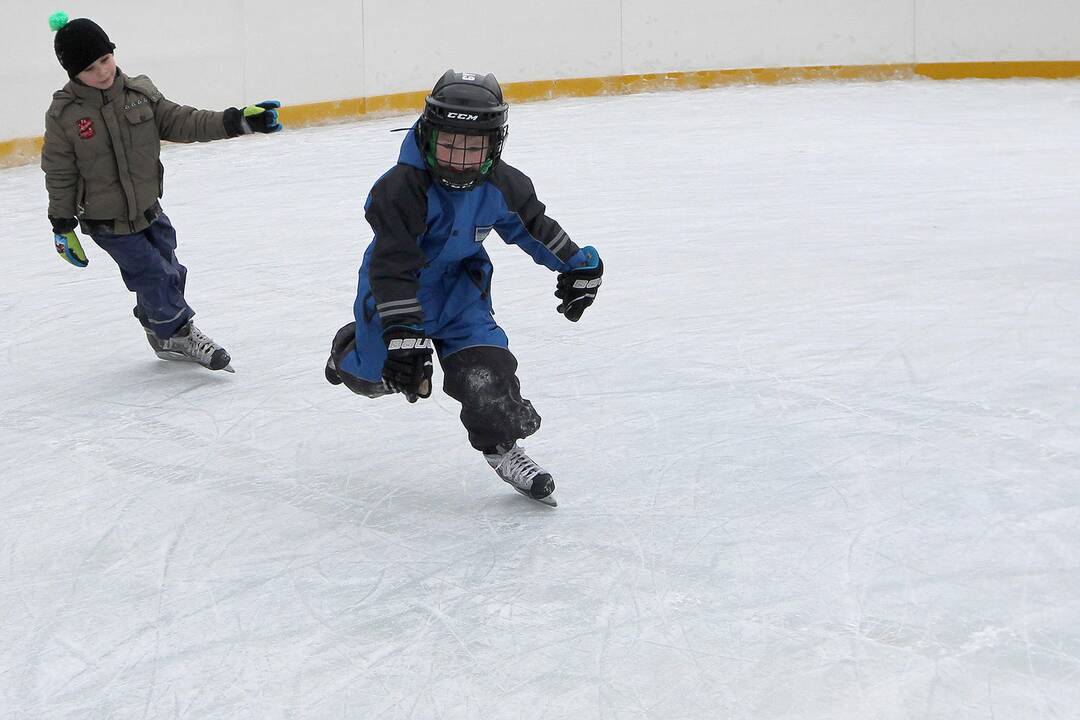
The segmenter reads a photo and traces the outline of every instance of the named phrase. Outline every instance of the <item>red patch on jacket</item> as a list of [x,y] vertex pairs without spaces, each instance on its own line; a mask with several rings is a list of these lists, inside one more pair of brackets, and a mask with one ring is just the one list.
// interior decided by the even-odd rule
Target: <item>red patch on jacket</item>
[[87,117],[88,118],[83,118],[77,121],[78,135],[84,139],[89,139],[95,136],[95,129],[91,118]]

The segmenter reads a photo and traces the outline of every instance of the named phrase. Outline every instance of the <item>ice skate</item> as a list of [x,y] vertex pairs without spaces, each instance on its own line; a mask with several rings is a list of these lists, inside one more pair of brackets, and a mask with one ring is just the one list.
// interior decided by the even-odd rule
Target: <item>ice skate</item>
[[523,448],[515,442],[501,444],[489,452],[484,453],[485,459],[501,478],[521,494],[555,508],[557,502],[554,493],[555,486],[552,476],[526,455]]
[[354,393],[370,398],[376,398],[395,393],[395,391],[389,388],[382,382],[371,382],[352,376],[347,373],[343,376],[337,367],[333,355],[327,360],[324,370],[324,376],[331,385],[339,385],[343,383]]
[[337,364],[338,359],[351,352],[355,346],[355,321],[341,328],[337,333],[332,343],[330,354],[324,367],[324,376],[329,383],[336,386],[344,383],[353,393],[371,398],[375,398],[395,393],[388,387],[381,381],[375,382],[367,381],[345,372],[340,371]]
[[171,337],[164,340],[158,337],[148,329],[144,328],[149,343],[158,357],[162,360],[195,362],[212,370],[224,370],[231,373],[235,372],[231,365],[231,358],[227,351],[199,330],[190,320]]
[[331,355],[326,362],[324,369],[324,375],[326,380],[333,385],[339,385],[343,383],[343,381],[338,371],[333,355]]

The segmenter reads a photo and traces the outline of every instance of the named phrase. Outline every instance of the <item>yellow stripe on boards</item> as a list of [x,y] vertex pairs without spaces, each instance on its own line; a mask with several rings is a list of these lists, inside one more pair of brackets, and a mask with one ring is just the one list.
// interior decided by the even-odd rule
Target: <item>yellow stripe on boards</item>
[[34,163],[39,161],[43,140],[42,136],[32,138],[21,138],[10,140],[0,140],[0,168]]
[[[1020,78],[1064,79],[1080,77],[1080,61],[991,62],[932,63],[737,69],[676,72],[504,83],[503,87],[507,102],[517,103],[568,97],[585,97],[628,94],[651,91],[700,89],[738,84],[775,84],[822,80],[850,80],[875,81],[910,78],[917,76],[941,80],[983,78],[991,79]],[[369,116],[417,113],[422,109],[426,90],[361,98],[284,106],[278,112],[283,125],[294,128],[337,122]],[[0,168],[36,162],[40,155],[42,137],[0,141]]]
[[419,112],[423,107],[427,91],[416,91],[412,92],[370,97],[367,104],[369,114],[381,114],[386,115]]
[[278,110],[279,120],[284,127],[300,127],[319,124],[329,120],[339,118],[358,117],[366,114],[366,98],[357,98],[344,100],[284,106]]
[[590,78],[506,83],[503,87],[508,101],[523,102],[564,97],[578,97],[625,94],[650,91],[699,89],[736,84],[775,84],[816,80],[882,80],[908,78],[912,76],[911,66],[903,65],[869,65],[865,66],[830,66],[742,69],[661,73]]
[[914,72],[919,75],[937,80],[980,78],[987,79],[1028,78],[1061,79],[1080,77],[1080,62],[1068,61],[1050,61],[1010,62],[995,62],[941,63],[919,63],[914,66]]

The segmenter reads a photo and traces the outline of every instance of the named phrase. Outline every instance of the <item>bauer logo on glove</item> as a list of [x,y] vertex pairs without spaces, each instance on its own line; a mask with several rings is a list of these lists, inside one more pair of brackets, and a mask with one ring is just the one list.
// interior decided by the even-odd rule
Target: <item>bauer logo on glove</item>
[[425,338],[415,338],[409,337],[407,338],[393,339],[388,342],[387,351],[404,350],[423,350],[425,349],[432,350],[434,346],[431,339]]
[[384,331],[384,340],[387,352],[382,371],[383,382],[390,390],[404,394],[409,403],[414,403],[421,398],[428,398],[431,394],[431,381],[433,369],[432,357],[434,346],[432,339],[425,336],[421,326],[392,326]]

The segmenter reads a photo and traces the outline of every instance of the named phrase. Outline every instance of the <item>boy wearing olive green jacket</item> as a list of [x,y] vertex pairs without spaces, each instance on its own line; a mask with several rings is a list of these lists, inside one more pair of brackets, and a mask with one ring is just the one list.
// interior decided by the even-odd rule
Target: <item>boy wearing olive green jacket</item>
[[83,18],[70,20],[61,12],[50,17],[56,55],[71,80],[55,94],[47,115],[42,160],[49,200],[48,213],[58,254],[76,266],[85,267],[89,263],[74,230],[78,227],[115,260],[127,288],[136,294],[135,312],[155,353],[162,359],[193,361],[211,369],[232,371],[228,352],[203,333],[191,321],[195,313],[183,297],[187,270],[176,258],[176,232],[160,206],[164,169],[159,160],[161,139],[177,142],[204,142],[257,132],[268,133],[279,131],[276,100],[218,113],[179,105],[166,99],[146,76],[128,77],[115,66],[114,45],[98,24]]

